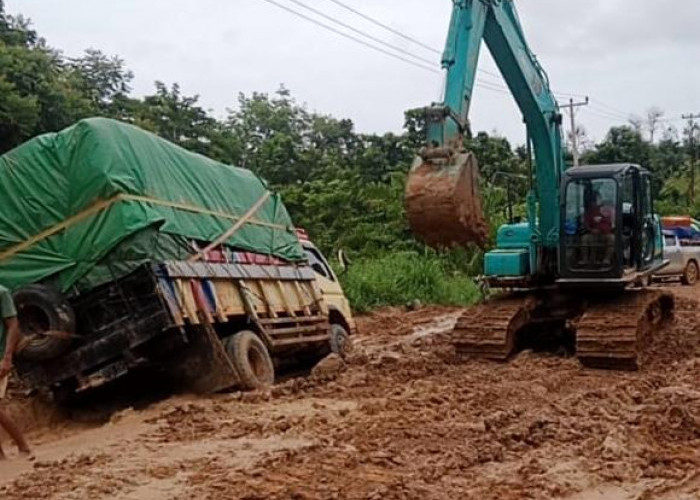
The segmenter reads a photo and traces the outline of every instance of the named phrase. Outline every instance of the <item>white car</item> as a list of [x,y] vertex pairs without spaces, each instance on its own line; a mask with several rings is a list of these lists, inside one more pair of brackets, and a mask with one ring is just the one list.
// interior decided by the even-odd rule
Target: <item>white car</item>
[[700,243],[689,242],[681,241],[673,231],[663,231],[663,248],[664,258],[670,261],[669,265],[660,270],[654,277],[656,280],[660,280],[680,279],[684,285],[693,286],[700,281]]

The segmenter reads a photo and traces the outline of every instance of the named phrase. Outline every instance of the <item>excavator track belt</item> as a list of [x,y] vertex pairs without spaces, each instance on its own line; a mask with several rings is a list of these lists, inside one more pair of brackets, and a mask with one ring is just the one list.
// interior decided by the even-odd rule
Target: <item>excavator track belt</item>
[[534,301],[530,298],[508,298],[494,300],[467,310],[458,320],[452,333],[452,341],[458,355],[468,355],[502,361],[506,360],[514,349],[516,332],[529,322],[531,312],[534,307]]
[[629,291],[619,297],[604,303],[589,304],[588,308],[576,325],[576,356],[585,367],[603,369],[627,370],[634,371],[640,368],[642,361],[641,357],[644,347],[648,344],[655,329],[672,315],[674,297],[671,293],[656,291]]

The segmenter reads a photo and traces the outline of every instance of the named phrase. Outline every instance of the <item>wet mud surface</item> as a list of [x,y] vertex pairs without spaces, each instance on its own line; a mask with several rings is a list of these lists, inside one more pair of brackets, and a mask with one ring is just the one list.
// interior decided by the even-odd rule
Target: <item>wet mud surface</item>
[[428,308],[417,311],[387,310],[360,319],[361,333],[347,362],[332,358],[324,361],[306,378],[287,379],[268,393],[227,394],[204,398],[176,396],[137,410],[126,408],[114,413],[106,424],[95,425],[37,418],[30,434],[38,457],[33,465],[13,456],[0,466],[0,498],[7,499],[320,499],[560,499],[583,500],[700,499],[700,289],[672,288],[678,297],[675,321],[654,337],[649,362],[636,373],[583,370],[576,359],[524,350],[507,363],[457,359],[448,334],[461,311],[457,309]]

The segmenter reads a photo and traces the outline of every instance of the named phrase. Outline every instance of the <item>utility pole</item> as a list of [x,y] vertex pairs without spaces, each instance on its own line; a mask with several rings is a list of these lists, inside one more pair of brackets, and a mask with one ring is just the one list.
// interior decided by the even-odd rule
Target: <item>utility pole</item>
[[569,109],[571,124],[571,131],[572,151],[573,155],[574,167],[578,167],[580,160],[578,148],[578,141],[575,117],[575,108],[585,106],[589,104],[589,99],[587,96],[584,101],[575,103],[571,98],[569,104],[564,105],[561,107]]
[[697,126],[694,120],[700,118],[700,113],[696,114],[691,113],[686,115],[682,115],[683,119],[688,120],[688,129],[690,153],[690,187],[689,191],[690,205],[694,207],[696,196],[695,188],[696,182],[696,169],[697,153],[695,145],[695,134]]

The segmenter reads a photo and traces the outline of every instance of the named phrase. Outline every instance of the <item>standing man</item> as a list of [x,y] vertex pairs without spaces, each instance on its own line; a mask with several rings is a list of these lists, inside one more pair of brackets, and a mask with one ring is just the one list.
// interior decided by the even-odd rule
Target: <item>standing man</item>
[[[15,443],[21,455],[32,458],[31,451],[24,437],[18,428],[2,410],[2,401],[5,397],[9,378],[13,365],[13,356],[17,349],[20,337],[19,323],[17,317],[17,313],[9,290],[0,285],[0,427],[6,431]],[[6,457],[0,445],[0,461]]]

